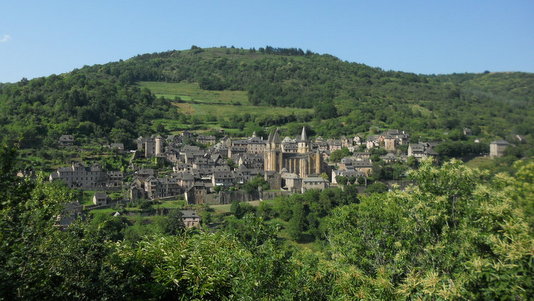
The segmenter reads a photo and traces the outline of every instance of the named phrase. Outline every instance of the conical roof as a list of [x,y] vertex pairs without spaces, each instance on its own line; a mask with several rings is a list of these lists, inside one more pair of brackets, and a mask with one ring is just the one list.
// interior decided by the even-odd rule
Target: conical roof
[[300,138],[301,141],[307,141],[307,135],[305,126],[303,126],[302,131]]
[[281,141],[281,139],[279,133],[279,129],[277,128],[274,133],[272,137],[272,142],[276,143],[280,143]]

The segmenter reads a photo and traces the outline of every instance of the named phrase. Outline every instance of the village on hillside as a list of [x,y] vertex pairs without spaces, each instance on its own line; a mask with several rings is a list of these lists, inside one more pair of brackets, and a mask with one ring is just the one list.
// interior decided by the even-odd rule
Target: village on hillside
[[[282,137],[278,129],[271,132],[267,139],[255,135],[239,139],[221,138],[184,131],[179,135],[140,137],[136,140],[137,149],[126,150],[123,144],[115,143],[105,146],[114,152],[130,158],[126,170],[107,170],[98,164],[86,165],[77,161],[50,173],[49,180],[62,182],[71,188],[91,193],[91,200],[83,204],[79,201],[69,204],[59,220],[60,225],[67,225],[85,211],[121,207],[132,203],[174,200],[182,200],[189,205],[213,205],[247,201],[267,200],[280,196],[303,192],[313,189],[321,190],[333,186],[356,185],[359,192],[386,191],[395,185],[403,189],[410,182],[405,179],[405,172],[411,167],[415,167],[419,159],[437,156],[435,149],[439,142],[428,142],[410,143],[410,135],[403,130],[389,130],[365,138],[358,136],[335,139],[325,139],[321,137],[309,138],[305,126],[297,137]],[[500,157],[511,143],[500,140],[490,143],[490,157]],[[199,227],[201,217],[193,210],[181,210],[186,225]],[[64,148],[77,148],[75,138],[71,135],[62,135],[57,143]],[[115,215],[121,215],[120,210],[113,211]]]

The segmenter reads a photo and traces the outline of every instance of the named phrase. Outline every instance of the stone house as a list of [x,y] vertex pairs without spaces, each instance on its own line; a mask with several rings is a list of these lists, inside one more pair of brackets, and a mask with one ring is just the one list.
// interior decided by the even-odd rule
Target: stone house
[[397,145],[404,145],[408,143],[409,138],[409,134],[408,134],[404,131],[400,131],[396,129],[386,131],[383,135],[384,139],[387,137],[389,137],[395,139]]
[[435,156],[439,155],[432,149],[439,143],[431,142],[433,143],[427,142],[422,142],[424,143],[410,144],[409,143],[408,150],[408,156],[412,156],[417,159],[425,158],[431,156]]
[[497,140],[490,143],[490,157],[494,158],[495,157],[500,157],[504,155],[504,151],[510,146],[510,143],[504,140]]
[[302,193],[303,193],[308,190],[315,189],[323,190],[329,187],[329,182],[321,177],[307,177],[302,179]]
[[285,137],[282,141],[281,144],[281,148],[282,152],[289,153],[297,153],[298,149],[298,147],[296,139],[293,139],[289,137]]
[[365,177],[367,177],[372,173],[373,165],[371,161],[369,160],[357,160],[352,162],[352,166],[354,169],[355,170],[365,175]]
[[293,173],[284,172],[282,173],[281,174],[282,184],[282,189],[295,193],[303,191],[302,190],[302,178],[300,178],[297,174]]
[[254,132],[253,136],[248,139],[247,149],[247,153],[252,154],[261,154],[265,151],[266,145],[266,141],[264,141],[262,137],[257,137],[255,133]]
[[357,171],[355,170],[351,167],[351,169],[337,170],[332,170],[332,176],[331,174],[332,180],[332,184],[338,184],[337,179],[338,176],[342,176],[348,178],[354,176],[357,180],[360,176],[365,177],[365,174]]
[[385,150],[390,151],[395,151],[397,146],[397,141],[394,136],[387,135],[384,139],[384,146]]
[[104,192],[96,192],[93,197],[93,204],[98,206],[107,205],[108,201],[108,197],[106,193]]
[[159,156],[163,154],[164,139],[158,135],[159,136],[143,137],[139,137],[136,141],[137,145],[137,149],[144,157],[149,158],[155,156]]
[[211,177],[211,180],[213,187],[220,186],[226,187],[231,186],[237,184],[236,174],[234,172],[230,171],[218,171],[213,173]]
[[74,163],[69,167],[63,167],[59,168],[48,177],[50,181],[58,180],[62,180],[68,187],[73,188],[93,189],[98,188],[102,188],[107,187],[108,175],[99,165],[95,165],[87,167],[79,163]]
[[216,137],[211,135],[206,136],[202,135],[199,135],[196,139],[197,142],[202,144],[209,145],[214,145],[216,142]]
[[202,182],[195,182],[195,184],[184,192],[184,197],[188,204],[204,204],[206,200],[206,197],[208,193],[208,187]]
[[200,228],[201,217],[198,215],[196,211],[192,210],[180,210],[182,214],[182,220],[186,228]]
[[345,147],[348,148],[353,146],[353,141],[350,139],[344,136],[343,135],[340,139],[341,143],[341,147]]
[[333,139],[328,139],[327,142],[328,146],[328,150],[331,152],[338,150],[340,150],[342,147],[342,142],[341,140]]
[[358,146],[362,144],[364,140],[364,139],[359,136],[354,136],[353,139],[353,145],[358,145]]
[[119,171],[106,171],[108,178],[106,182],[106,187],[111,188],[118,188],[122,187],[124,177],[123,172]]

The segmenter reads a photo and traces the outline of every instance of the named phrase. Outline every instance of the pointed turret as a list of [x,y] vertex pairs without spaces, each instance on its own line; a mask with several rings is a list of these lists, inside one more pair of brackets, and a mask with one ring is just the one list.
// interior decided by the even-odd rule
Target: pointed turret
[[279,134],[279,130],[277,127],[272,137],[272,143],[279,144],[281,143],[281,139]]
[[299,138],[298,143],[298,147],[297,152],[300,153],[305,153],[309,152],[309,148],[306,131],[305,127],[303,127],[301,135]]
[[270,131],[267,141],[267,142],[269,145],[272,141],[273,133],[271,132]]
[[307,141],[307,135],[305,126],[303,126],[302,131],[300,138],[301,141]]

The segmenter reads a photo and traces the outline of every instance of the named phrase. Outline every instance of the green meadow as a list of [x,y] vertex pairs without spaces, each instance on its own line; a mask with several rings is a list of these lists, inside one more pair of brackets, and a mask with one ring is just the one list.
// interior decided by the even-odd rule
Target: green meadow
[[173,102],[180,112],[187,115],[198,117],[197,121],[184,123],[178,120],[159,119],[154,121],[154,127],[158,124],[163,124],[167,129],[172,131],[195,130],[203,131],[212,128],[221,128],[219,121],[226,119],[234,115],[243,115],[247,114],[255,116],[287,116],[292,114],[307,113],[311,113],[313,109],[260,106],[251,105],[246,91],[210,91],[201,89],[197,83],[190,83],[182,82],[178,83],[156,82],[139,82],[138,85],[148,89],[158,97],[163,97]]
[[247,92],[245,91],[231,91],[227,90],[223,91],[214,91],[202,90],[197,83],[190,83],[182,82],[178,83],[156,82],[139,82],[139,86],[147,88],[158,97],[163,97],[170,100],[175,100],[178,96],[182,101],[189,102],[195,102],[213,104],[236,104],[247,105],[249,104]]

